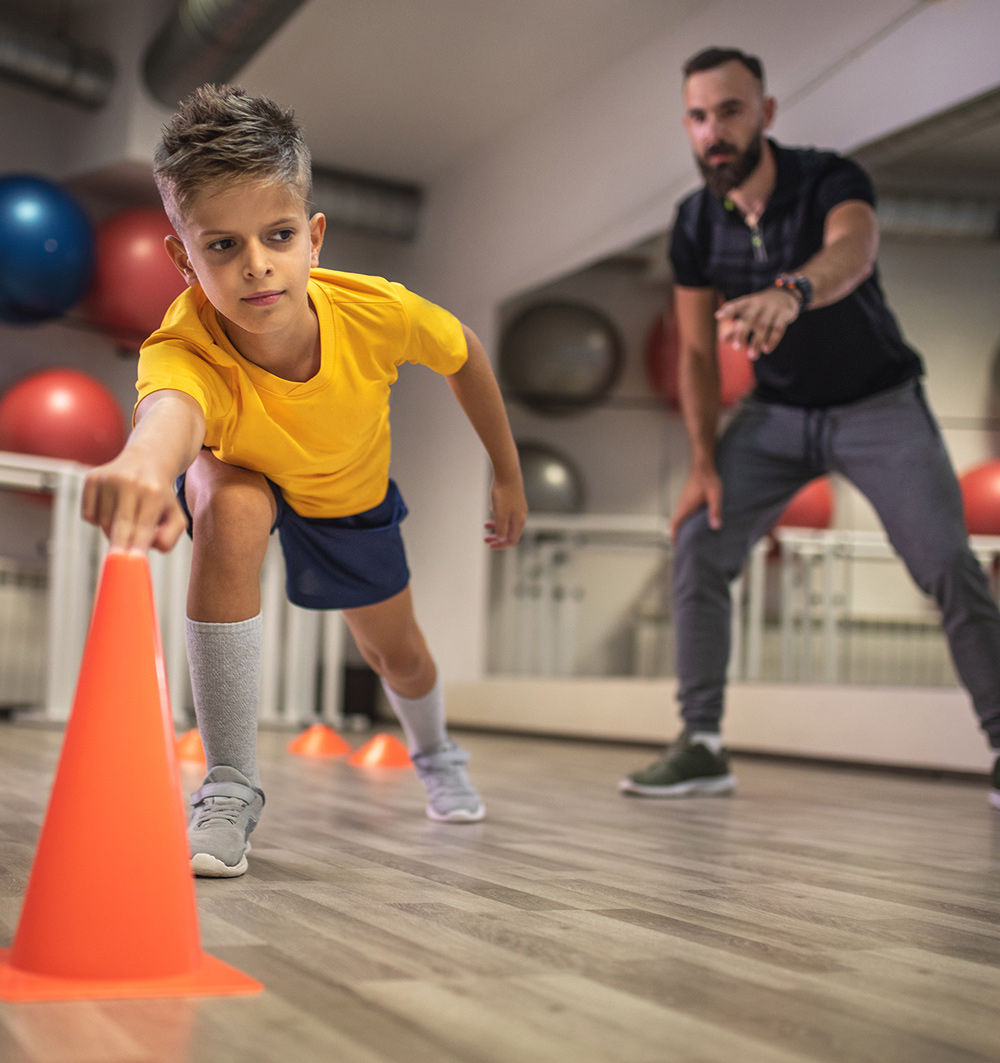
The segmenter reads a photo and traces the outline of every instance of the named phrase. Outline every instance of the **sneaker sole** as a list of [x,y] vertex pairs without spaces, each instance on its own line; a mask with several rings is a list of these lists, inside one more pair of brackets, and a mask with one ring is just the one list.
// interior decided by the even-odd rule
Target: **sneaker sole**
[[244,874],[248,868],[248,862],[245,857],[236,865],[230,866],[210,854],[198,853],[191,858],[191,866],[193,874],[198,877],[223,878],[238,877]]
[[619,781],[619,792],[648,797],[667,798],[694,796],[716,796],[730,793],[735,789],[737,782],[735,775],[729,775],[691,780],[667,786],[658,786],[642,784],[627,778]]
[[426,807],[426,815],[432,820],[437,822],[458,823],[470,823],[482,821],[485,817],[486,811],[485,806],[481,805],[475,810],[458,809],[446,814],[439,813],[430,806]]
[[249,842],[243,856],[236,865],[228,865],[216,857],[208,853],[196,853],[191,858],[191,866],[193,874],[198,877],[223,878],[242,876],[248,869],[248,863],[246,855],[250,850]]

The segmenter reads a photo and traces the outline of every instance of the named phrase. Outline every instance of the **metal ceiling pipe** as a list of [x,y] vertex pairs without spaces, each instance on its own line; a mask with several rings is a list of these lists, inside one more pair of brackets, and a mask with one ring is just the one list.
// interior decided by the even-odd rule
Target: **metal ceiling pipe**
[[69,41],[43,35],[24,27],[3,23],[0,27],[0,77],[27,87],[35,89],[53,97],[91,109],[99,108],[107,102],[115,77],[113,60],[105,52],[76,45]]
[[[175,11],[148,47],[144,61],[145,80],[154,97],[171,108],[204,83],[227,83],[302,4],[305,0],[180,0]],[[316,207],[326,215],[330,226],[397,240],[411,240],[416,236],[422,191],[415,185],[315,166],[313,173],[313,198]]]
[[[145,79],[150,90],[157,99],[171,108],[205,82],[220,84],[229,81],[297,9],[305,0],[183,0],[149,46],[144,61]],[[315,166],[313,174],[313,204],[326,215],[330,226],[397,240],[412,240],[416,234],[422,193],[415,185]]]
[[180,0],[176,9],[150,44],[144,59],[144,72],[147,85],[155,98],[171,108],[204,83],[226,83],[306,0]]

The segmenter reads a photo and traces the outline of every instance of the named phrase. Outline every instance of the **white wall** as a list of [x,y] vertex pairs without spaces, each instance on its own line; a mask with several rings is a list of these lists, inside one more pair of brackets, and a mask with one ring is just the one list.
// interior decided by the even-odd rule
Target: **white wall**
[[[452,308],[493,347],[501,303],[662,229],[670,220],[677,197],[694,184],[694,170],[679,126],[681,62],[709,43],[735,43],[763,55],[780,108],[775,134],[785,141],[848,149],[985,90],[998,82],[994,43],[1000,36],[1000,6],[991,0],[841,0],[836,4],[797,0],[715,0],[671,35],[651,40],[631,57],[539,107],[534,115],[433,182],[420,246],[397,255],[353,247],[355,268],[378,268]],[[487,553],[480,540],[489,483],[484,457],[443,381],[417,370],[405,373],[392,402],[396,444],[394,468],[412,508],[406,527],[419,613],[446,679],[473,681],[482,676],[485,647]],[[164,112],[136,88],[141,47],[162,16],[165,2],[157,5],[113,3],[97,5],[125,63],[110,108],[96,117],[13,87],[0,86],[0,106],[5,116],[4,170],[35,169],[60,179],[115,160],[147,159]],[[0,327],[4,375],[43,361],[83,360],[119,388],[126,373],[114,355],[69,327],[53,325],[33,332]],[[893,302],[902,310],[902,294],[891,278],[888,257],[885,266]]]

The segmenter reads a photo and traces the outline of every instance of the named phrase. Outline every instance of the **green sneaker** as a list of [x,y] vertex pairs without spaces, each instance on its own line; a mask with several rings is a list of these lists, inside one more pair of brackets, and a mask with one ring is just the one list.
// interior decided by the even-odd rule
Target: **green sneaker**
[[992,774],[992,787],[989,798],[992,805],[1000,810],[1000,757],[997,757],[994,764]]
[[729,793],[736,787],[736,777],[729,772],[728,753],[723,749],[717,755],[701,743],[692,744],[687,734],[683,734],[668,748],[661,758],[646,768],[632,773],[618,783],[622,793],[651,797],[679,797],[693,795],[716,795]]

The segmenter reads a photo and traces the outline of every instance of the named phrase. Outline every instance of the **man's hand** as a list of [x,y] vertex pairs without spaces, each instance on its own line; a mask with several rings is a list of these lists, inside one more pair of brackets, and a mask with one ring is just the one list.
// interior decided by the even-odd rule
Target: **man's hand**
[[680,493],[670,527],[670,536],[674,540],[682,524],[702,506],[707,506],[708,522],[711,529],[718,530],[722,525],[721,515],[722,509],[722,487],[720,478],[714,469],[708,470],[691,470]]
[[148,462],[141,461],[127,449],[110,462],[92,469],[85,478],[82,502],[83,519],[102,528],[112,549],[143,551],[153,548],[166,552],[172,549],[187,526],[186,518],[176,498],[172,481],[150,471]]
[[763,354],[769,354],[777,346],[789,325],[798,317],[800,310],[799,300],[794,293],[786,289],[772,287],[724,303],[715,313],[720,341],[739,347],[746,347],[750,360],[755,360]]

